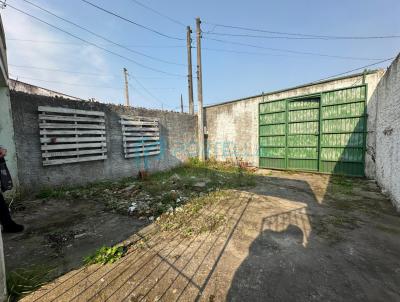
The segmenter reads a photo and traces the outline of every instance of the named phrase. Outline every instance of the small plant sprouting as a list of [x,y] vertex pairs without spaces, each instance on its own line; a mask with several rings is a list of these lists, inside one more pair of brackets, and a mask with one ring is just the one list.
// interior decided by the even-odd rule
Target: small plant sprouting
[[112,247],[108,247],[104,246],[97,250],[95,253],[84,258],[84,262],[86,265],[97,264],[102,264],[113,263],[115,262],[124,256],[127,250],[125,246],[121,245],[117,245]]

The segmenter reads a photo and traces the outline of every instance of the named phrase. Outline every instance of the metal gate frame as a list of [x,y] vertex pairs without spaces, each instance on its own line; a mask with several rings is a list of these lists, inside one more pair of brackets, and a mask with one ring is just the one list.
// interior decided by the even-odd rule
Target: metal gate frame
[[[264,102],[264,94],[263,101],[259,103],[258,112],[259,125],[258,130],[259,156],[259,167],[272,169],[302,171],[327,174],[335,174],[365,177],[365,157],[366,147],[367,125],[367,101],[368,89],[367,84],[360,85],[325,91],[317,93],[293,97],[291,98],[285,98]],[[288,168],[288,118],[289,114],[288,105],[290,101],[305,99],[311,98],[319,98],[318,156],[318,170],[296,169]],[[323,125],[326,120],[339,120],[341,119],[359,119],[363,119],[362,124],[362,131],[355,131],[347,132],[343,131],[333,132],[324,132]],[[336,135],[347,134],[351,137],[355,133],[362,135],[362,146],[327,146],[321,144],[321,137],[325,134],[331,134]],[[336,106],[353,104],[364,102],[362,114],[353,116],[343,116],[323,118],[323,108],[330,106]],[[335,161],[322,159],[322,152],[324,148],[329,149],[335,148],[350,149],[361,149],[362,155],[360,160],[351,161],[339,159]],[[284,157],[263,157],[262,146],[261,141],[262,137],[274,137],[285,136],[285,146],[273,146],[277,148],[285,149]],[[322,99],[330,93],[344,91],[359,88],[361,93],[360,98],[354,101],[329,104],[325,106]],[[285,113],[285,122],[266,124],[261,122],[261,115],[273,114],[276,113]],[[285,125],[285,132],[274,135],[268,135],[262,134],[261,127],[267,125],[279,125],[277,124]],[[264,104],[278,102],[285,102],[285,110],[268,112],[261,113],[260,107]],[[263,164],[263,158],[271,160],[269,165]],[[330,165],[329,162],[336,163]]]

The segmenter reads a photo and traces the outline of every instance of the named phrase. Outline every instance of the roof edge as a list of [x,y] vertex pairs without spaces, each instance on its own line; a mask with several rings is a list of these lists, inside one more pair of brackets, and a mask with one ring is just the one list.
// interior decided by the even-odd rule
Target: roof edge
[[378,68],[380,69],[368,70],[367,72],[363,72],[334,78],[326,80],[311,82],[304,84],[288,88],[282,89],[277,90],[251,96],[232,100],[203,106],[203,108],[209,108],[228,104],[247,100],[255,98],[288,91],[296,89],[303,88],[308,86],[312,86],[326,83],[344,79],[356,77],[361,76],[365,74],[368,75],[377,73],[386,69],[382,68]]

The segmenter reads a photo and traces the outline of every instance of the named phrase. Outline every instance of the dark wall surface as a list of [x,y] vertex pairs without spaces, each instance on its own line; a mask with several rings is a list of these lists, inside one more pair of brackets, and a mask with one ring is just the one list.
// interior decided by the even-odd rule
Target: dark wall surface
[[[15,133],[16,148],[17,152],[19,181],[22,189],[35,191],[44,187],[83,184],[95,181],[109,179],[116,179],[129,176],[136,176],[139,170],[144,168],[150,172],[164,170],[179,165],[190,157],[197,156],[197,120],[196,116],[174,112],[120,106],[96,102],[68,100],[62,98],[41,96],[12,91],[10,95]],[[106,136],[107,142],[107,159],[103,160],[50,166],[43,166],[42,161],[39,129],[38,106],[44,106],[61,107],[73,109],[101,111],[105,113]],[[123,142],[120,120],[120,115],[129,116],[141,116],[158,118],[160,122],[160,133],[161,151],[159,155],[138,158],[124,159]]]

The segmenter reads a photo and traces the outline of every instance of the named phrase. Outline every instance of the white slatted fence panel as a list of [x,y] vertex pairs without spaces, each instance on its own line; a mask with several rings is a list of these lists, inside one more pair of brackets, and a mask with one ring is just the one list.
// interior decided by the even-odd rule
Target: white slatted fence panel
[[67,108],[44,106],[38,106],[39,117],[40,139],[41,145],[43,164],[45,166],[107,159],[107,153],[105,125],[105,112],[71,109]]
[[143,157],[147,156],[156,155],[160,153],[160,133],[159,120],[156,118],[142,117],[138,116],[134,117],[130,117],[122,116],[120,122],[121,122],[123,137],[123,146],[125,158]]

